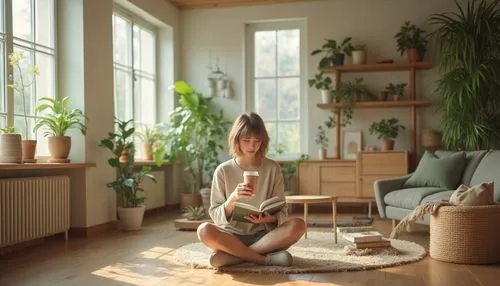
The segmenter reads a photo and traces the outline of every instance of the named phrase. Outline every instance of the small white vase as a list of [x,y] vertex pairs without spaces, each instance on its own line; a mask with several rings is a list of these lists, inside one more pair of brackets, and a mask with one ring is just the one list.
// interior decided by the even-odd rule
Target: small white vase
[[324,148],[319,148],[318,151],[318,159],[321,160],[325,160],[327,156],[327,150]]
[[352,51],[352,63],[355,64],[366,64],[366,51],[362,50],[354,50],[356,51]]
[[321,90],[322,103],[328,103],[332,102],[331,94],[330,90]]

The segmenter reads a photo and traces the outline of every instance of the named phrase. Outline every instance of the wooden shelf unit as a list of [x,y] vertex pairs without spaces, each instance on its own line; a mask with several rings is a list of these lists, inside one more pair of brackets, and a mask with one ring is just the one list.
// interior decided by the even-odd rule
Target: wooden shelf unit
[[[353,108],[410,108],[410,126],[409,126],[411,146],[409,152],[414,158],[416,150],[417,135],[416,128],[416,108],[428,106],[432,105],[432,100],[416,99],[416,86],[415,79],[417,70],[424,70],[432,68],[432,63],[428,61],[409,63],[411,62],[392,63],[360,64],[348,64],[341,66],[325,68],[319,69],[326,73],[332,73],[334,77],[334,81],[336,85],[341,82],[341,73],[380,72],[409,71],[409,81],[408,85],[409,91],[409,100],[390,101],[363,101],[354,103]],[[339,109],[336,115],[336,158],[339,159],[341,152],[341,111],[346,104],[340,103],[330,103],[328,104],[318,104],[317,106],[322,109]]]

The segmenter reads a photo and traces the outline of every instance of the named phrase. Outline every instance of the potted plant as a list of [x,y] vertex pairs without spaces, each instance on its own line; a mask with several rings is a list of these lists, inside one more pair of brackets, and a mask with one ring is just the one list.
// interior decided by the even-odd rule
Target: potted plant
[[165,149],[165,144],[167,140],[166,136],[162,129],[163,129],[162,124],[157,124],[153,125],[144,125],[141,129],[137,130],[135,134],[142,143],[143,145],[143,159],[149,161],[155,161],[157,164],[159,160],[163,160]]
[[402,97],[403,97],[405,93],[405,89],[407,85],[407,83],[398,83],[396,84],[390,83],[386,85],[385,90],[388,93],[386,94],[393,97],[393,100],[399,100],[401,96]]
[[[116,191],[119,202],[118,211],[119,219],[123,230],[137,230],[141,229],[145,208],[144,202],[146,198],[139,194],[145,190],[140,186],[144,179],[148,179],[156,183],[156,178],[151,174],[152,166],[143,166],[139,170],[134,167],[134,151],[123,153],[124,149],[131,150],[135,150],[134,142],[131,139],[136,129],[128,124],[133,124],[133,118],[127,121],[123,121],[115,118],[116,131],[108,133],[108,137],[102,140],[99,145],[111,151],[112,157],[108,159],[108,163],[111,167],[115,168],[117,172],[115,181],[108,182],[106,186]],[[126,157],[123,163],[119,161],[122,156]]]
[[352,39],[352,37],[346,37],[342,42],[338,42],[335,40],[329,39],[325,39],[326,43],[324,43],[321,49],[317,49],[312,51],[311,56],[321,53],[325,53],[325,56],[320,60],[319,67],[322,68],[332,66],[340,66],[344,64],[345,54],[350,56],[351,54],[350,52],[352,48],[350,42]]
[[23,163],[22,156],[22,138],[20,134],[17,134],[15,129],[12,125],[4,128],[0,128],[0,163]]
[[326,133],[322,125],[318,125],[317,129],[318,129],[315,140],[316,143],[319,147],[318,152],[318,156],[319,160],[323,160],[326,159],[327,155],[328,139],[326,135]]
[[394,149],[394,141],[397,137],[399,133],[399,130],[405,130],[405,126],[398,124],[399,120],[393,117],[388,119],[383,119],[378,122],[373,122],[369,128],[370,135],[375,134],[377,135],[377,139],[380,140],[381,146],[381,151],[386,151]]
[[34,129],[35,133],[39,129],[43,127],[46,129],[44,136],[48,136],[48,146],[51,157],[48,161],[52,163],[69,163],[68,157],[71,147],[71,137],[65,135],[69,129],[74,128],[79,129],[82,134],[86,135],[87,128],[85,124],[86,117],[80,109],[70,109],[68,106],[70,99],[68,96],[60,100],[46,97],[40,98],[35,110],[37,114],[41,113],[47,110],[51,111],[37,119]]
[[219,157],[219,152],[225,148],[221,143],[224,139],[227,133],[229,122],[225,121],[222,109],[217,112],[212,111],[211,98],[206,98],[192,87],[183,81],[176,81],[173,86],[174,90],[179,96],[178,106],[169,116],[169,128],[167,132],[167,137],[169,141],[166,158],[172,163],[176,163],[181,155],[184,160],[185,168],[190,186],[188,194],[184,193],[181,198],[181,205],[184,207],[188,205],[201,205],[201,200],[200,189],[205,188],[205,191],[209,192],[206,187],[210,185],[215,168],[220,164]]
[[361,101],[362,96],[363,96],[368,94],[368,90],[366,84],[363,83],[364,79],[362,78],[355,78],[354,81],[345,81],[340,87],[341,91],[347,96],[343,97],[346,99],[353,99],[356,101]]
[[22,143],[23,162],[30,163],[36,163],[35,155],[37,142],[37,139],[29,139],[31,134],[29,131],[29,127],[27,109],[26,98],[31,96],[31,92],[27,94],[25,93],[26,89],[31,89],[34,82],[39,73],[39,68],[35,66],[28,67],[26,62],[27,56],[24,51],[16,51],[18,52],[13,52],[8,55],[9,63],[13,70],[12,74],[9,76],[10,84],[7,85],[14,90],[14,93],[21,97],[22,101],[23,113],[24,121],[25,125],[23,130],[24,136]]
[[308,84],[309,82],[309,87],[313,87],[319,90],[320,90],[322,98],[322,103],[327,103],[332,102],[332,96],[331,92],[332,86],[332,81],[330,77],[324,75],[324,72],[318,72],[320,73],[316,74],[314,78],[309,79]]
[[352,63],[355,64],[366,64],[366,44],[356,43],[358,44],[353,44],[351,50]]
[[397,43],[397,51],[402,55],[407,52],[409,62],[417,62],[422,61],[425,54],[428,41],[424,35],[425,31],[417,27],[409,21],[406,21],[398,33],[394,35]]

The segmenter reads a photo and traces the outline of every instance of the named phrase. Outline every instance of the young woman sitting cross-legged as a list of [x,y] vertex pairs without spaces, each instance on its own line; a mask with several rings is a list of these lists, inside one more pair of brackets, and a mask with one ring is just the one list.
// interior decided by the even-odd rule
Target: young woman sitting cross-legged
[[[221,164],[217,167],[213,176],[209,213],[214,223],[204,223],[198,227],[197,234],[201,242],[214,251],[210,258],[211,265],[216,268],[248,261],[263,265],[291,266],[294,260],[286,249],[298,241],[304,233],[306,228],[303,220],[299,218],[288,219],[286,205],[278,212],[273,215],[266,213],[259,216],[246,216],[248,223],[231,220],[232,213],[236,202],[241,201],[258,207],[264,200],[277,196],[284,200],[284,182],[280,167],[278,163],[266,157],[266,153],[269,142],[269,137],[262,118],[255,113],[243,113],[234,122],[228,138],[229,146],[233,158]],[[259,175],[258,184],[255,194],[248,184],[243,183],[243,171],[258,171]]]

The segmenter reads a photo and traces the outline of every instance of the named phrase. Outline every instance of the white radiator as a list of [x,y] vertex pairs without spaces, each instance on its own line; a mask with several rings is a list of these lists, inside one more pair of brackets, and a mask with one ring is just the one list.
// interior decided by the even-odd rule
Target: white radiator
[[44,237],[55,234],[64,232],[66,240],[70,224],[69,195],[69,177],[65,176],[48,176],[44,177],[32,177],[0,179],[0,247]]

